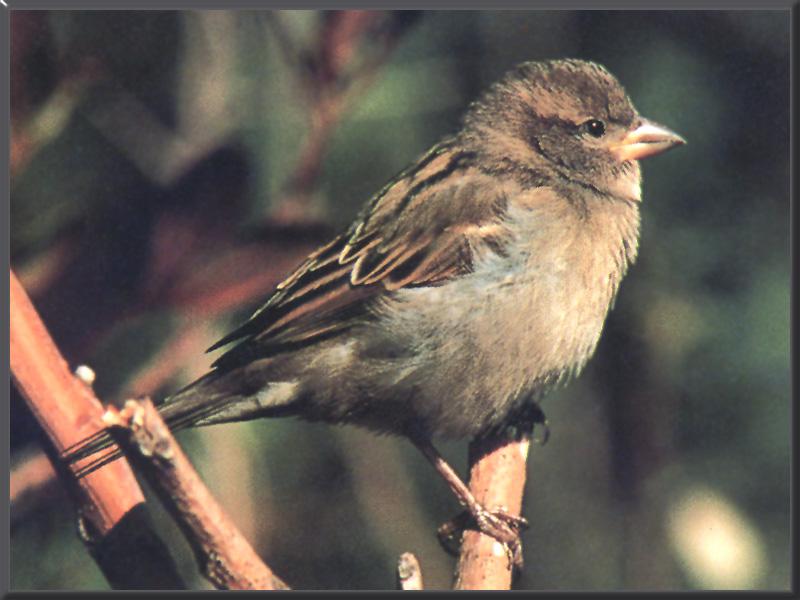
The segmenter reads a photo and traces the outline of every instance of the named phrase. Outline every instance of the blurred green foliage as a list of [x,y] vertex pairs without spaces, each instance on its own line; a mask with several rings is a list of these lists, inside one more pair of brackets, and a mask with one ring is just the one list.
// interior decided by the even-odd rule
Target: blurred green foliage
[[[458,124],[458,117],[474,96],[519,61],[570,56],[596,60],[617,75],[642,113],[682,134],[689,144],[643,165],[645,179],[640,259],[626,279],[598,350],[584,376],[545,400],[553,440],[532,450],[525,507],[531,526],[524,538],[527,566],[516,586],[521,589],[591,590],[738,587],[788,589],[790,576],[789,156],[789,11],[425,12],[403,36],[374,81],[343,115],[322,155],[321,174],[301,208],[332,230],[341,228],[388,178]],[[73,12],[13,13],[11,42],[29,38],[13,64],[12,107],[16,126],[35,148],[12,176],[12,265],[31,281],[46,281],[33,291],[34,300],[69,361],[96,367],[98,394],[117,401],[149,359],[179,329],[204,320],[204,312],[143,293],[159,255],[156,232],[180,246],[180,226],[200,227],[200,242],[185,251],[196,258],[226,252],[231,239],[250,240],[269,216],[280,210],[289,177],[309,131],[309,112],[294,65],[278,43],[272,14],[245,12]],[[395,561],[403,550],[418,553],[428,588],[449,587],[453,564],[435,543],[434,528],[457,510],[445,486],[408,443],[355,430],[281,420],[210,428],[180,435],[202,474],[267,562],[294,588],[391,588]],[[12,589],[104,589],[107,585],[75,535],[71,510],[64,502],[48,502],[13,523]],[[754,533],[754,551],[733,524],[729,547],[743,548],[739,576],[719,575],[680,540],[669,514],[700,486],[716,491]],[[154,392],[170,391],[209,364],[202,349],[256,304],[254,300],[213,320],[179,375]],[[324,14],[291,10],[277,16],[298,49],[314,48]],[[19,397],[12,397],[12,459],[37,441],[36,428]],[[159,511],[157,519],[192,585],[204,588],[173,525]],[[449,444],[443,450],[463,470],[464,444]],[[59,272],[48,279],[42,275],[52,263]]]

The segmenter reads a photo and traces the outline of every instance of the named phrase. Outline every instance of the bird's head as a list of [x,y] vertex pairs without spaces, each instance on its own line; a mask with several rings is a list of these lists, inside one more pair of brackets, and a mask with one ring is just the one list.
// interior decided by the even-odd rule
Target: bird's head
[[486,163],[508,172],[518,169],[540,172],[568,180],[601,193],[633,200],[640,200],[640,174],[638,160],[664,151],[684,142],[682,138],[668,129],[640,116],[617,79],[599,64],[580,60],[557,60],[522,63],[473,103],[464,118],[463,142],[482,154]]

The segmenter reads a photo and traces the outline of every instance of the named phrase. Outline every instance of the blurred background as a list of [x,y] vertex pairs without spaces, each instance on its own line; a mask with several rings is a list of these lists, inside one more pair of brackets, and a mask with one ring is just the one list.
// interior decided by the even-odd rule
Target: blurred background
[[[531,525],[524,538],[526,565],[516,588],[561,590],[786,589],[790,586],[789,142],[789,12],[310,12],[54,12],[11,11],[12,138],[11,263],[71,365],[86,363],[97,371],[96,392],[107,402],[145,393],[159,398],[204,372],[213,358],[203,350],[247,316],[302,257],[347,224],[380,185],[455,127],[467,103],[518,61],[576,56],[602,63],[621,79],[641,113],[681,133],[689,145],[645,162],[641,256],[624,283],[594,360],[579,379],[543,402],[553,432],[547,445],[531,447],[524,513]],[[396,559],[405,550],[418,554],[427,588],[450,588],[454,561],[438,547],[434,529],[459,510],[448,489],[410,443],[361,431],[284,419],[211,427],[178,435],[207,483],[257,550],[284,580],[297,589],[393,588]],[[74,513],[41,453],[38,427],[15,390],[11,390],[11,589],[108,589],[104,579],[77,537]],[[197,588],[207,588],[177,530],[154,502],[156,517],[186,578]],[[444,454],[464,473],[467,444],[442,445]]]

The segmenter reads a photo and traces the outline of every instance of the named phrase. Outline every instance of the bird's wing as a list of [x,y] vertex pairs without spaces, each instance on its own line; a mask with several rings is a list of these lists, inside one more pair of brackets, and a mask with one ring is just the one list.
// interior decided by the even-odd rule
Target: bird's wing
[[471,269],[475,243],[479,240],[492,245],[500,242],[503,230],[497,220],[505,209],[505,197],[480,182],[482,175],[476,167],[474,154],[459,150],[452,141],[445,141],[432,148],[428,153],[386,185],[372,200],[362,215],[347,231],[313,253],[287,278],[280,283],[267,301],[248,321],[212,346],[210,351],[240,339],[245,342],[231,349],[213,364],[220,368],[234,367],[251,358],[253,352],[267,354],[341,332],[349,327],[365,314],[371,301],[384,294],[401,288],[438,285]]
[[[499,218],[506,209],[505,195],[494,185],[487,185],[486,176],[475,165],[475,156],[446,141],[432,148],[426,155],[387,184],[374,198],[348,231],[313,253],[287,278],[278,285],[265,304],[241,326],[212,346],[212,350],[236,341],[240,342],[217,359],[211,372],[165,401],[160,407],[173,429],[183,428],[218,410],[220,405],[215,398],[201,395],[188,400],[181,393],[258,358],[267,356],[342,332],[362,321],[374,299],[402,288],[437,285],[471,270],[476,249],[489,246],[501,252],[505,234]],[[65,452],[65,461],[73,463],[112,447],[80,470],[81,477],[121,455],[105,429]]]

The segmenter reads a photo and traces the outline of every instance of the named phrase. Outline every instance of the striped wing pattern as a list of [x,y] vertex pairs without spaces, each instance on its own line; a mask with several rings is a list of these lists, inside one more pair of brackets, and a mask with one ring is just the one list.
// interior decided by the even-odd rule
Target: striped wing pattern
[[470,235],[495,221],[505,204],[496,198],[458,199],[461,207],[454,210],[448,203],[452,183],[476,171],[474,153],[459,151],[451,139],[435,146],[419,160],[388,183],[372,200],[350,229],[313,253],[291,275],[281,282],[266,303],[254,313],[248,321],[212,346],[209,351],[238,340],[246,341],[222,355],[213,365],[220,369],[234,368],[253,358],[253,352],[264,355],[345,331],[365,315],[372,300],[384,293],[407,287],[438,285],[450,278],[469,271],[471,267]]
[[[349,230],[314,252],[288,277],[280,283],[264,305],[255,312],[248,321],[212,346],[210,351],[236,341],[242,341],[215,360],[213,370],[199,381],[218,376],[260,357],[264,357],[346,331],[366,316],[371,302],[383,294],[407,287],[434,286],[471,270],[474,244],[477,238],[501,252],[502,229],[496,222],[505,207],[503,194],[479,194],[463,184],[481,175],[473,154],[459,150],[450,139],[435,146],[417,162],[389,182],[373,199]],[[77,472],[81,478],[121,455],[105,429],[64,452],[66,462],[74,463],[91,456],[96,457]],[[205,415],[213,414],[226,399],[222,397],[213,403],[200,396],[189,401],[178,393],[159,407],[171,428],[177,430],[196,422]],[[193,388],[199,382],[194,382],[181,391]]]

